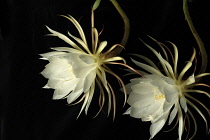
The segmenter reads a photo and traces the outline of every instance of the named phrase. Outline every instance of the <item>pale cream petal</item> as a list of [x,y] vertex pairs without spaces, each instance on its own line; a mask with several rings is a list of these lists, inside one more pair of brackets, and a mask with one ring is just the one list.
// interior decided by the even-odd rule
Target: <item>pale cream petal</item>
[[176,104],[170,114],[168,125],[170,125],[176,116],[178,111],[178,106]]
[[64,78],[64,79],[69,77],[68,74],[69,74],[69,70],[70,70],[68,62],[64,59],[56,58],[50,58],[50,59],[51,62],[45,66],[47,67],[40,73],[46,78],[62,78],[60,79]]
[[70,91],[71,93],[72,89],[73,91],[79,81],[79,79],[75,79],[73,80],[67,81],[62,83],[57,89],[55,89],[53,97],[53,99],[60,99],[66,96],[70,93],[71,95]]
[[136,65],[145,70],[148,72],[151,72],[149,73],[154,74],[163,75],[160,71],[150,66],[143,63],[141,63],[137,61],[136,62],[133,58],[132,60]]
[[71,94],[68,95],[67,101],[69,104],[76,100],[83,92],[84,90],[83,89],[85,78],[79,78],[79,82],[78,80],[77,84]]
[[83,89],[79,89],[79,90],[74,91],[68,95],[67,100],[68,104],[70,104],[74,101],[83,93]]
[[131,111],[132,107],[130,107],[122,114],[127,115],[129,115]]
[[186,80],[180,85],[183,86],[189,85],[195,82],[195,79],[194,74],[192,75]]
[[184,126],[183,117],[181,109],[181,108],[178,104],[178,115],[179,125],[178,130],[179,140],[181,140],[182,134],[183,134]]
[[127,103],[133,107],[141,108],[142,107],[147,106],[153,103],[154,103],[154,99],[153,94],[140,94],[142,95],[138,94],[133,94],[131,93],[128,98]]
[[66,52],[74,53],[87,54],[85,53],[84,52],[73,48],[66,47],[52,47],[54,48],[50,48],[57,51]]
[[163,90],[163,92],[165,95],[167,102],[172,102],[176,99],[178,98],[179,92],[178,87],[173,85],[169,85],[169,84],[165,86]]
[[97,63],[96,62],[96,61],[92,56],[85,54],[87,55],[82,54],[84,55],[79,55],[79,58],[84,62],[87,64]]
[[75,54],[71,53],[73,54],[66,56],[66,58],[68,61],[72,66],[73,71],[76,77],[79,78],[85,78],[92,70],[96,69],[97,65],[97,63],[92,63],[88,64],[88,62],[92,62],[93,60],[93,58],[87,55],[86,54],[87,58],[86,56],[87,59],[84,61],[82,61],[82,60],[84,56],[82,55]]
[[93,70],[86,76],[83,88],[84,88],[84,92],[87,92],[90,88],[90,87],[95,79],[96,77],[96,69]]
[[154,89],[155,87],[149,84],[145,83],[142,83],[138,84],[131,86],[131,88],[134,93],[141,94],[150,94],[154,92]]
[[47,83],[43,88],[49,89],[50,88]]
[[48,81],[47,85],[51,88],[55,89],[59,87],[63,82],[63,80],[57,79],[52,79],[51,77]]
[[46,26],[48,30],[53,34],[50,35],[55,36],[56,36],[64,41],[76,49],[81,50],[82,51],[80,47],[78,46],[71,40],[63,34],[58,32],[51,29],[47,26]]
[[58,100],[63,98],[67,95],[63,94],[64,95],[57,94],[57,91],[55,89],[56,93],[55,91],[52,98],[54,100]]
[[81,39],[74,36],[69,32],[68,31],[68,35],[72,37],[76,42],[77,40],[77,44],[78,42],[89,54],[90,52],[90,51],[87,44],[85,42],[84,43],[82,39],[81,41]]
[[40,54],[39,55],[45,58],[54,57],[58,57],[63,56],[68,53],[64,52],[52,51],[54,52],[51,52]]
[[145,83],[150,80],[146,79],[147,78],[133,78],[135,79],[131,79],[130,82],[133,84],[139,84],[141,82],[145,82]]
[[149,106],[147,108],[144,113],[147,114],[157,114],[155,115],[160,114],[163,112],[163,103],[165,102],[156,101],[156,102]]
[[97,50],[96,55],[99,55],[107,45],[107,41],[102,41],[100,44],[98,49]]
[[145,109],[147,109],[145,107],[139,108],[132,107],[130,111],[130,116],[136,118],[142,118],[142,114]]
[[[126,85],[125,84],[125,88],[128,95],[129,94],[132,92],[131,86],[134,84],[130,83]],[[124,88],[119,89],[123,92],[124,92],[123,89]]]
[[180,99],[180,104],[182,108],[185,112],[186,114],[187,110],[187,106],[186,99],[183,95]]
[[157,121],[153,123],[152,124],[150,127],[150,139],[152,139],[163,127],[167,119],[168,115],[168,113],[164,113],[164,115]]

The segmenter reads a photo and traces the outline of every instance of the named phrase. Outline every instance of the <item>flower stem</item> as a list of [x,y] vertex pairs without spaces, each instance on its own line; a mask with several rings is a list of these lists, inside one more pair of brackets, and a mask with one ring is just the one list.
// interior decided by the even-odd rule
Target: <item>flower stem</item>
[[[130,30],[130,24],[129,20],[127,16],[116,0],[110,0],[114,6],[121,16],[124,22],[124,35],[120,44],[123,46],[125,46],[127,42],[129,36]],[[123,49],[122,47],[117,47],[116,49],[111,52],[110,52],[109,56],[115,56],[119,54]]]
[[95,37],[94,34],[94,12],[98,7],[100,4],[101,0],[96,0],[94,4],[93,5],[91,12],[91,31],[92,45],[92,50],[94,54],[96,52],[95,43],[98,43],[94,41],[96,41],[94,37]]
[[207,53],[206,53],[204,45],[194,26],[189,13],[188,9],[187,0],[183,0],[183,10],[185,18],[194,37],[199,47],[201,53],[202,61],[202,65],[200,70],[199,73],[204,73],[206,71],[207,65]]

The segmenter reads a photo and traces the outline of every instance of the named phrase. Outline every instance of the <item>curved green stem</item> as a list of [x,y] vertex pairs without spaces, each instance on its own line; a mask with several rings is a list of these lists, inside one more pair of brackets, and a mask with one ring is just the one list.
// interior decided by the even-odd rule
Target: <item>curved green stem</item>
[[91,12],[91,31],[92,45],[92,50],[94,54],[96,50],[95,45],[94,31],[94,12],[98,7],[100,4],[101,0],[96,0],[94,4],[93,5]]
[[[127,16],[116,0],[110,0],[114,6],[121,16],[124,22],[124,35],[122,40],[120,44],[123,46],[125,46],[127,42],[129,36],[130,30],[130,24],[129,20]],[[110,52],[109,56],[115,56],[119,54],[123,49],[122,47],[119,47],[117,48],[111,52]]]
[[206,71],[207,65],[207,53],[206,53],[204,45],[194,26],[189,13],[188,9],[187,0],[183,0],[183,9],[184,15],[191,31],[199,47],[201,54],[202,60],[202,64],[201,68],[199,72],[200,73],[198,74],[203,73]]

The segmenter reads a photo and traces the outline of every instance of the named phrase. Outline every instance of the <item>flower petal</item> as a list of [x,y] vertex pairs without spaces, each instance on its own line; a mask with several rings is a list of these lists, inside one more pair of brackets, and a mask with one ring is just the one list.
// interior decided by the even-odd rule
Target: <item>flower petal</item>
[[130,106],[123,114],[128,115],[126,114],[130,114],[132,108]]
[[127,99],[127,103],[133,107],[139,108],[150,105],[151,104],[154,102],[154,98],[153,94],[137,94],[131,93],[129,96],[128,101]]
[[168,111],[167,113],[163,113],[165,114],[157,121],[153,123],[152,124],[150,127],[150,136],[151,134],[150,139],[151,139],[161,130],[164,125],[166,121],[168,116]]
[[143,111],[147,108],[144,107],[140,108],[132,107],[130,111],[130,116],[136,118],[142,118],[142,115]]
[[74,79],[74,80],[67,81],[62,83],[59,87],[60,88],[56,88],[54,92],[53,99],[60,99],[64,97],[70,93],[76,86],[78,81],[78,79]]
[[57,51],[66,52],[74,53],[87,54],[83,52],[73,48],[65,47],[52,47],[54,48],[50,48]]
[[72,93],[68,95],[67,100],[68,104],[69,104],[76,100],[83,92],[84,91],[83,87],[85,78],[80,78],[76,86],[72,92]]
[[178,107],[179,106],[175,105],[171,113],[170,114],[168,125],[170,125],[176,116],[178,111]]
[[84,86],[84,92],[87,92],[94,81],[96,76],[96,70],[94,70],[90,72],[85,79]]
[[141,83],[139,84],[138,84],[131,86],[132,91],[137,94],[152,94],[154,92],[154,88],[156,88],[150,84],[146,83]]
[[180,99],[180,104],[183,109],[185,112],[186,114],[187,110],[187,106],[186,99],[183,95]]
[[80,47],[78,46],[72,41],[67,37],[61,33],[58,32],[51,29],[47,26],[46,26],[48,30],[53,34],[50,35],[55,36],[56,36],[64,41],[76,49],[81,50],[82,51]]
[[64,56],[62,55],[68,54],[66,52],[62,52],[52,51],[54,52],[50,52],[41,54],[38,54],[44,58],[40,58],[42,59],[46,59],[46,60],[50,57],[56,56],[57,57]]

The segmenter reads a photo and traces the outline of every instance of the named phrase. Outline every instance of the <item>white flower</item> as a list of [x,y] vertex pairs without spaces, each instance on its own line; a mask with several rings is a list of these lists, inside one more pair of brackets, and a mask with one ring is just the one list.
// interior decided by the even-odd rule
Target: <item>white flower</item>
[[[159,119],[164,112],[168,111],[168,108],[171,108],[174,103],[175,99],[177,99],[179,94],[179,89],[176,85],[173,80],[167,77],[154,74],[155,75],[145,75],[144,74],[145,78],[138,78],[131,80],[131,84],[129,84],[128,88],[131,88],[131,92],[129,97],[127,101],[130,106],[132,106],[132,108],[130,108],[130,115],[135,118],[141,118],[143,122],[144,121],[149,121],[154,122]],[[167,95],[168,99],[165,99]]]
[[[72,53],[62,52],[62,54],[59,52],[49,52],[51,53],[47,53],[40,55],[42,56],[50,62],[46,67],[41,73],[44,77],[49,79],[47,85],[43,88],[50,88],[55,89],[53,97],[53,99],[58,99],[67,98],[67,101],[69,104],[76,100],[83,92],[86,93],[90,88],[94,81],[96,76],[96,72],[97,64],[94,58],[86,54],[82,53]],[[59,50],[59,48],[56,49]]]
[[[177,73],[178,53],[178,49],[174,44],[170,42],[174,49],[174,56],[172,56],[173,63],[173,67],[170,65],[168,57],[166,51],[161,43],[152,38],[161,48],[164,52],[166,59],[165,59],[155,50],[147,44],[143,42],[156,56],[160,62],[163,69],[163,71],[159,70],[155,63],[148,58],[144,56],[140,55],[134,55],[146,61],[149,64],[146,64],[136,61],[133,58],[132,60],[135,64],[145,71],[137,71],[143,74],[141,78],[132,79],[130,83],[125,86],[129,95],[127,102],[131,107],[124,113],[136,118],[140,118],[144,121],[151,121],[150,132],[150,139],[152,139],[162,128],[168,119],[169,126],[173,120],[177,117],[179,125],[178,130],[179,140],[181,140],[182,135],[184,128],[184,123],[183,111],[191,116],[196,127],[197,127],[195,119],[193,115],[187,105],[188,104],[196,110],[201,116],[207,125],[207,121],[202,112],[188,99],[191,99],[196,102],[202,105],[206,110],[209,113],[208,109],[198,100],[191,96],[188,92],[202,93],[207,95],[209,98],[209,94],[203,91],[199,90],[192,90],[191,88],[198,85],[208,86],[208,85],[197,83],[195,83],[196,79],[197,79],[203,76],[209,75],[209,73],[203,73],[195,76],[192,74],[188,78],[184,80],[183,77],[188,70],[192,65],[192,63],[195,57],[195,49],[191,58],[183,69],[179,74]],[[196,130],[195,131],[192,137],[194,137]],[[187,119],[187,120],[189,124],[189,119]]]
[[[103,106],[105,102],[105,95],[104,88],[108,95],[108,113],[110,112],[113,100],[114,111],[113,115],[115,115],[115,96],[112,87],[106,79],[106,72],[112,75],[120,82],[121,86],[125,89],[123,82],[119,77],[106,66],[106,64],[116,64],[125,65],[125,61],[123,58],[116,56],[110,55],[110,52],[114,50],[118,46],[122,46],[118,44],[114,45],[110,48],[105,51],[104,50],[107,45],[107,41],[100,42],[98,38],[98,32],[95,28],[91,28],[92,34],[92,50],[90,50],[86,40],[85,35],[79,23],[71,16],[63,16],[73,23],[77,29],[80,36],[80,39],[74,36],[68,32],[70,38],[62,34],[47,27],[47,29],[51,32],[50,36],[57,36],[71,46],[73,48],[67,47],[59,47],[51,48],[56,51],[41,54],[42,58],[40,59],[48,60],[49,62],[46,67],[41,73],[48,81],[44,88],[48,88],[55,89],[53,99],[67,99],[68,104],[76,104],[84,100],[82,107],[78,116],[80,115],[81,111],[85,108],[86,115],[95,90],[95,84],[97,84],[100,89],[100,93],[99,104],[100,108],[99,112],[101,111]],[[117,61],[119,60],[123,61],[124,63],[114,62],[112,61]],[[126,92],[125,94],[125,100],[126,98]]]
[[[180,90],[179,88],[174,81],[174,80],[168,77],[163,76],[156,74],[152,74],[148,75],[144,75],[144,78],[140,78],[132,79],[130,84],[129,84],[125,87],[127,88],[131,91],[128,99],[127,102],[131,107],[124,113],[127,114],[131,114],[129,115],[135,118],[141,118],[143,122],[144,121],[151,121],[152,124],[150,128],[151,138],[155,136],[158,133],[165,123],[167,119],[170,110],[175,103],[177,101]],[[159,126],[158,128],[157,126],[157,122]]]

